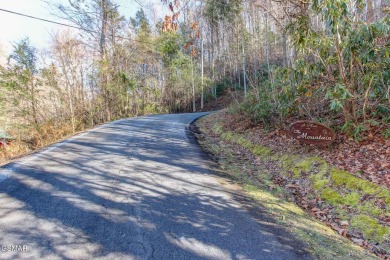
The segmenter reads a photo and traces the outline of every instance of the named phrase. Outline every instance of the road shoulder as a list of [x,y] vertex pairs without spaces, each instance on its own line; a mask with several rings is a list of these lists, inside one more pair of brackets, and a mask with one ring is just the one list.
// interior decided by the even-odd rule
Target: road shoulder
[[[228,142],[212,131],[213,120],[207,117],[199,120],[194,124],[191,129],[200,144],[204,150],[215,162],[214,171],[218,173],[222,179],[221,184],[227,188],[243,194],[240,198],[236,198],[258,222],[263,222],[266,218],[268,223],[273,223],[268,226],[280,238],[294,248],[304,248],[305,253],[323,259],[376,259],[376,257],[336,233],[331,229],[306,213],[296,205],[288,200],[280,190],[276,187],[265,185],[260,180],[262,167],[258,167],[253,161],[253,156],[239,152],[242,149],[236,144]],[[277,226],[276,230],[272,229]]]

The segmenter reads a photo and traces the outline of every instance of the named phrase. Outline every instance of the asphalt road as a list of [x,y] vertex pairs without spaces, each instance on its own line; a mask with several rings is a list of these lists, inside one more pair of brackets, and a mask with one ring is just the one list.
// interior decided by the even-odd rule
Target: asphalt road
[[117,121],[92,130],[18,160],[0,168],[0,259],[216,259],[310,259],[310,257],[295,240],[260,214],[255,217],[246,209],[244,196],[222,184],[227,182],[209,169],[210,161],[186,131],[189,123],[203,114],[187,114],[148,116]]

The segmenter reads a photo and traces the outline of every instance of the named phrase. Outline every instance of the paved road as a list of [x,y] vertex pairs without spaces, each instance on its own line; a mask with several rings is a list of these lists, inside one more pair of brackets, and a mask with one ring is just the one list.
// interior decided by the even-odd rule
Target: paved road
[[238,202],[241,195],[221,185],[222,179],[209,170],[210,163],[185,130],[189,123],[203,114],[188,114],[149,116],[119,121],[97,128],[0,168],[0,259],[203,259],[309,259],[301,247],[264,219],[256,219]]

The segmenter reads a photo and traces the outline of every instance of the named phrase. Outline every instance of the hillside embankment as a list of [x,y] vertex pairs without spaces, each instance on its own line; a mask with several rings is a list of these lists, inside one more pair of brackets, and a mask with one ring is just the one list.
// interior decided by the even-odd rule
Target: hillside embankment
[[[390,150],[389,140],[381,139],[367,143],[357,143],[352,140],[337,141],[329,147],[321,147],[300,144],[288,135],[287,131],[278,130],[270,132],[258,125],[254,126],[238,115],[226,109],[200,119],[196,123],[198,130],[197,137],[203,148],[219,162],[221,168],[227,175],[243,185],[244,189],[273,215],[280,220],[280,224],[285,226],[308,243],[317,257],[328,259],[367,259],[370,252],[383,259],[390,259],[390,201],[389,180],[390,172],[386,159]],[[358,165],[364,165],[363,170],[354,171]],[[367,156],[361,156],[364,151]]]

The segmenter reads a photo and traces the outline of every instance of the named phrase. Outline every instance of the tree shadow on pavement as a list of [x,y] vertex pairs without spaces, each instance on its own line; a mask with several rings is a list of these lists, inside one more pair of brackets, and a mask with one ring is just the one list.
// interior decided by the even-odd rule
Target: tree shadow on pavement
[[[12,176],[0,183],[0,245],[15,244],[27,245],[27,252],[0,252],[0,259],[20,259],[24,258],[45,259],[90,259],[99,257],[117,259],[296,259],[311,259],[303,246],[281,229],[259,209],[256,222],[237,201],[241,201],[250,207],[250,201],[238,192],[225,190],[215,178],[199,148],[187,139],[184,132],[176,133],[184,127],[166,120],[160,121],[152,117],[154,124],[148,122],[124,121],[101,129],[37,156],[31,162],[10,164],[6,167],[13,169]],[[165,133],[158,130],[162,127]]]

